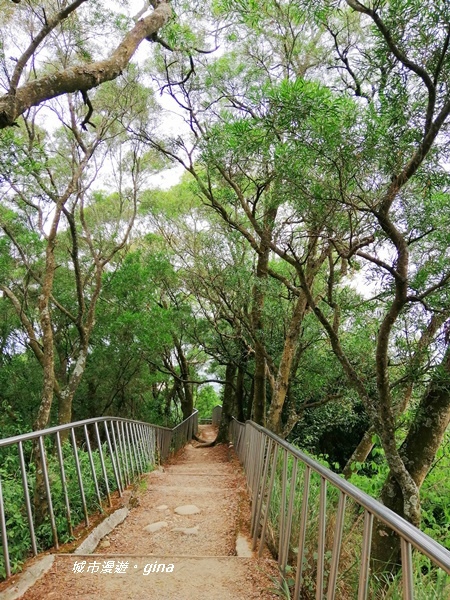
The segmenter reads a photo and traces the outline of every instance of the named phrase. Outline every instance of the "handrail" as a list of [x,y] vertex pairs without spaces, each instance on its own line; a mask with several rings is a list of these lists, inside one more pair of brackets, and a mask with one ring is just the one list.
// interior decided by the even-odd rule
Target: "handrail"
[[[364,510],[364,528],[362,540],[361,561],[358,588],[358,600],[366,600],[368,596],[370,572],[372,531],[374,516],[398,535],[400,541],[403,576],[402,580],[403,598],[409,600],[414,598],[412,551],[412,546],[427,557],[438,567],[450,575],[450,552],[437,542],[376,500],[273,433],[251,421],[244,424],[233,419],[231,425],[233,444],[246,472],[248,487],[252,494],[252,534],[255,549],[259,538],[259,552],[262,552],[273,505],[272,496],[276,481],[279,488],[280,506],[275,511],[279,522],[272,524],[272,530],[278,528],[278,562],[283,573],[288,563],[290,541],[292,533],[293,507],[297,490],[297,474],[299,464],[303,465],[302,507],[299,528],[299,541],[294,599],[300,597],[301,586],[305,576],[304,562],[308,549],[305,542],[308,511],[310,507],[311,473],[316,473],[320,478],[318,518],[316,577],[316,597],[323,598],[324,594],[324,564],[327,505],[326,489],[328,484],[339,491],[339,502],[333,515],[335,520],[334,539],[328,575],[327,600],[335,599],[345,515],[345,503],[349,498]],[[291,475],[288,477],[288,462],[291,466]],[[281,451],[282,456],[281,465],[279,469],[279,455]]]
[[[49,435],[54,433],[63,431],[86,424],[91,424],[103,422],[103,421],[112,419],[119,422],[130,422],[130,420],[126,418],[105,416],[106,417],[97,417],[73,422],[66,424],[55,426],[41,430],[37,430],[23,434],[0,439],[0,448],[8,446],[21,441],[23,442],[38,438],[43,435]],[[160,430],[172,431],[172,428],[156,425],[151,426],[157,428]],[[146,422],[142,421],[132,421],[135,423],[145,425],[150,425]]]
[[[26,518],[31,552],[36,556],[39,552],[40,543],[37,532],[39,521],[48,519],[51,530],[54,547],[58,550],[59,544],[57,521],[64,517],[67,522],[67,533],[72,536],[77,517],[74,504],[79,504],[78,513],[82,511],[86,525],[89,526],[89,514],[94,506],[102,508],[104,498],[112,507],[111,492],[115,489],[121,497],[124,489],[151,467],[164,461],[192,439],[198,428],[198,410],[194,411],[190,416],[172,429],[143,422],[116,417],[97,417],[11,437],[0,440],[0,459],[6,456],[18,465],[14,474],[0,473],[0,538],[2,549],[5,577],[9,578],[12,573],[8,534],[16,536],[14,519]],[[4,499],[11,495],[10,490],[23,495],[23,515],[15,515]],[[34,502],[30,501],[30,488],[34,494]],[[26,557],[14,557],[15,564]],[[32,448],[25,448],[26,442],[32,442]],[[20,471],[21,487],[17,475]]]

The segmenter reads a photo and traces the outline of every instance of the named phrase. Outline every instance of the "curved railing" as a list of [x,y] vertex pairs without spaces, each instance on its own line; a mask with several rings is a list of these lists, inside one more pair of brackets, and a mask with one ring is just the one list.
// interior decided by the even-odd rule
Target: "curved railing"
[[[125,489],[138,477],[176,452],[192,438],[198,427],[198,413],[196,409],[191,416],[172,429],[116,417],[95,418],[71,423],[0,440],[0,513],[1,547],[4,576],[8,579],[12,574],[9,538],[21,537],[23,546],[28,546],[34,556],[52,544],[58,550],[63,520],[65,524],[63,537],[67,539],[73,536],[75,524],[82,519],[89,527],[89,516],[94,508],[101,511],[105,502],[112,507],[111,493],[116,489],[120,497]],[[14,565],[20,563],[26,556],[13,556]],[[22,531],[28,529],[27,535]]]
[[[439,599],[450,598],[450,552],[434,540],[383,505],[293,446],[259,425],[249,421],[244,424],[233,419],[231,426],[233,445],[245,469],[248,487],[252,497],[252,523],[253,549],[258,548],[260,556],[267,541],[277,559],[286,586],[292,572],[293,599],[298,600],[303,589],[308,598],[333,600],[337,597],[363,600],[389,597],[413,600],[415,587],[420,588],[420,598]],[[371,550],[374,520],[388,528],[400,546],[400,564],[393,566],[385,576],[377,570]],[[384,595],[390,585],[389,595]]]

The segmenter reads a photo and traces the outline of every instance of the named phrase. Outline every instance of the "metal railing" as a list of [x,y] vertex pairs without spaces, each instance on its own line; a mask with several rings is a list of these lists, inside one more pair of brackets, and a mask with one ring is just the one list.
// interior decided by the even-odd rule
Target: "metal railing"
[[[170,430],[172,435],[170,441],[168,454],[172,454],[177,452],[188,442],[193,439],[193,435],[198,432],[198,412],[196,409],[192,415]],[[164,460],[166,459],[166,455],[164,453]]]
[[[105,501],[112,507],[112,492],[116,490],[121,497],[124,489],[151,467],[163,462],[191,439],[198,427],[198,414],[195,410],[191,416],[172,429],[142,422],[113,417],[96,418],[71,423],[0,440],[0,518],[1,542],[4,576],[9,579],[12,572],[9,537],[16,541],[18,536],[22,536],[22,545],[27,545],[34,556],[52,545],[58,550],[62,528],[66,531],[62,537],[66,540],[73,536],[75,524],[82,520],[89,526],[89,515],[93,509],[102,510]],[[13,556],[15,566],[27,556]]]
[[[301,597],[332,600],[337,597],[363,600],[386,597],[414,600],[416,586],[421,586],[421,598],[443,600],[450,597],[450,552],[440,544],[377,501],[266,429],[249,421],[244,424],[233,419],[231,426],[233,445],[244,468],[252,501],[251,533],[253,540],[253,549],[261,556],[266,542],[276,557],[284,582],[292,571],[293,598],[297,600]],[[376,571],[371,549],[374,526],[389,527],[390,534],[397,537],[401,558],[395,570],[384,576]],[[389,585],[389,596],[385,595]]]

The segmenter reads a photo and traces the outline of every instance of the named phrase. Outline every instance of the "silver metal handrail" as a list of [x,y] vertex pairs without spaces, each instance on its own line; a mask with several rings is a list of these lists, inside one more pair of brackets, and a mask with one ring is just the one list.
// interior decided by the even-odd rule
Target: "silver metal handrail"
[[[61,493],[59,500],[64,506],[68,534],[72,537],[74,524],[67,471],[69,456],[73,463],[86,526],[89,527],[89,515],[94,507],[102,509],[105,498],[112,507],[111,492],[115,489],[121,497],[124,489],[151,467],[163,462],[191,439],[198,428],[198,413],[196,409],[191,416],[172,429],[137,421],[114,417],[93,418],[7,438],[0,440],[0,458],[18,459],[32,554],[38,555],[38,540],[36,534],[34,509],[30,494],[33,464],[31,455],[34,451],[39,458],[37,462],[42,485],[43,501],[50,523],[54,548],[59,548],[57,521],[58,516],[54,510],[56,479],[60,479]],[[1,542],[6,578],[11,576],[11,566],[7,523],[14,519],[14,515],[9,514],[5,498],[8,482],[18,480],[14,473],[11,478],[0,478],[0,516]],[[95,504],[89,505],[86,496],[86,467],[83,474],[81,458],[88,463],[89,479],[95,490]],[[59,477],[50,472],[50,459],[58,465]],[[32,449],[26,450],[26,442],[32,442]],[[36,485],[33,492],[36,498]]]
[[191,440],[198,430],[198,412],[196,408],[192,415],[173,428],[171,431],[172,435],[171,441],[169,446],[169,450],[171,454],[175,453],[184,446],[187,442]]
[[[364,516],[357,591],[357,600],[368,600],[369,594],[372,534],[375,517],[398,535],[401,547],[402,593],[404,600],[413,600],[414,596],[412,548],[416,549],[436,566],[450,574],[450,551],[392,511],[350,483],[268,430],[250,421],[244,424],[232,419],[231,432],[234,448],[245,469],[248,487],[252,498],[252,512],[251,533],[253,537],[253,548],[262,553],[269,529],[278,532],[272,544],[277,555],[280,572],[285,573],[291,556],[296,554],[294,599],[299,600],[306,573],[305,558],[316,555],[311,571],[315,574],[315,599],[334,600],[339,593],[338,584],[340,557],[343,550],[343,536],[347,500],[352,499],[360,517],[362,509]],[[308,547],[306,536],[308,525],[308,515],[311,510],[317,511],[317,525],[314,537],[309,544],[315,544],[314,548]],[[332,514],[327,513],[327,484],[338,493],[332,508]],[[301,493],[301,506],[297,531],[293,529],[295,499]],[[311,482],[314,472],[321,479],[317,486],[318,498],[311,500]],[[332,546],[326,558],[326,537],[332,540]],[[298,473],[303,470],[301,490],[298,485]],[[278,494],[275,507],[273,498],[276,481]],[[296,542],[293,548],[292,539]],[[331,532],[327,528],[330,523]]]

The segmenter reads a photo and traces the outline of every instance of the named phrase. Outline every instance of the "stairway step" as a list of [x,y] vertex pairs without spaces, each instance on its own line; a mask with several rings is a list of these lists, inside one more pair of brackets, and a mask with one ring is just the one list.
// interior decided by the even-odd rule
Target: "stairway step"
[[[255,598],[272,598],[268,590],[271,584],[267,576],[267,587],[261,592],[260,584],[261,572],[255,578],[255,560],[250,558],[208,556],[196,557],[153,555],[155,556],[95,554],[94,555],[55,555],[53,564],[49,571],[23,596],[21,600],[59,600],[68,596],[80,600],[100,600],[110,598],[125,600],[203,600],[210,598],[217,600],[249,600]],[[243,590],[242,581],[246,581],[248,585]]]
[[[248,528],[243,525],[249,514],[245,492],[245,481],[239,469],[227,459],[227,451],[218,446],[202,450],[189,445],[170,464],[147,475],[140,485],[124,494],[124,503],[129,503],[129,516],[101,541],[95,554],[61,554],[45,557],[51,559],[46,572],[28,591],[5,597],[5,600],[58,600],[65,598],[80,600],[222,600],[268,600],[275,597],[269,589],[274,586],[269,576],[278,574],[276,563],[265,558],[257,559],[249,548],[249,541],[242,535]],[[186,515],[176,513],[175,509],[193,504],[199,510]],[[39,565],[35,563],[35,572],[39,571]],[[81,545],[81,552],[87,552],[86,548]],[[232,556],[237,551],[240,556]]]

